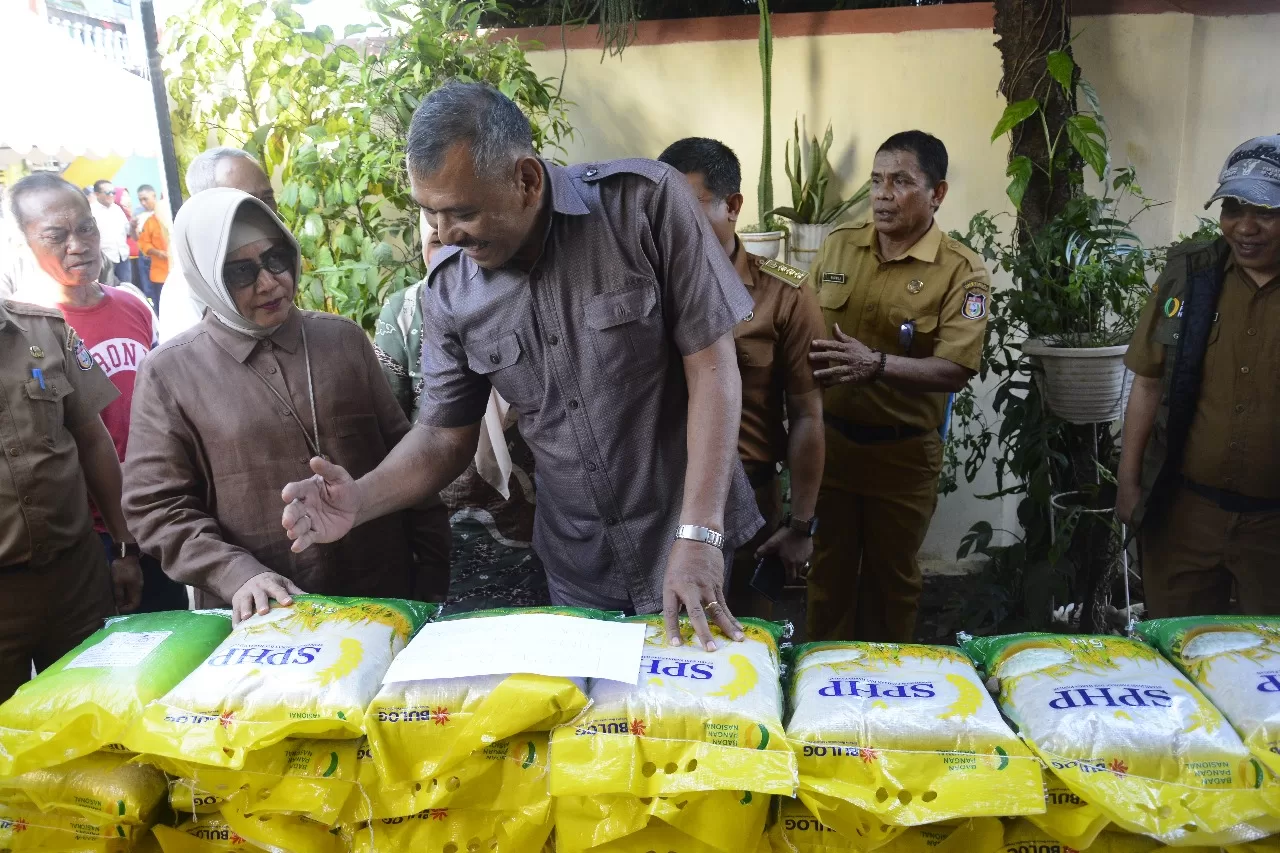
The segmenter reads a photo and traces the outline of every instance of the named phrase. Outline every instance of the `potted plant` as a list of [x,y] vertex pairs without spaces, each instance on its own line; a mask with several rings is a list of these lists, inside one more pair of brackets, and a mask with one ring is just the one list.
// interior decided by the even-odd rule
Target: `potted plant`
[[785,167],[791,188],[792,206],[772,209],[771,213],[791,221],[787,250],[788,264],[808,271],[826,238],[836,226],[837,220],[853,206],[869,196],[870,182],[866,182],[848,200],[842,200],[830,187],[833,175],[828,156],[833,140],[833,132],[829,123],[821,143],[813,136],[808,143],[808,169],[804,168],[801,153],[801,141],[797,119],[793,133],[794,148],[787,144]]
[[739,236],[748,252],[767,258],[776,259],[781,253],[782,243],[786,235],[786,229],[773,213],[771,112],[771,92],[772,34],[768,0],[758,0],[760,22],[758,43],[762,82],[763,130],[760,173],[757,194],[758,211],[762,217],[760,223],[747,226],[739,229]]

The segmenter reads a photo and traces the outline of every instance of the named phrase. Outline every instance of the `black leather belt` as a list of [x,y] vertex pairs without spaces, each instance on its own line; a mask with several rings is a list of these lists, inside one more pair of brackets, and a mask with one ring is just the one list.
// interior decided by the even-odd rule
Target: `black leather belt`
[[1262,498],[1254,497],[1206,486],[1184,478],[1183,485],[1190,491],[1215,503],[1221,509],[1227,512],[1238,513],[1252,513],[1274,511],[1280,511],[1280,499]]
[[844,420],[828,413],[824,413],[824,422],[852,442],[863,444],[881,443],[904,440],[926,434],[929,430],[920,427],[900,425],[890,426],[882,426],[855,424]]
[[772,463],[759,463],[745,462],[744,469],[750,485],[753,490],[757,490],[771,483],[777,477],[776,465]]

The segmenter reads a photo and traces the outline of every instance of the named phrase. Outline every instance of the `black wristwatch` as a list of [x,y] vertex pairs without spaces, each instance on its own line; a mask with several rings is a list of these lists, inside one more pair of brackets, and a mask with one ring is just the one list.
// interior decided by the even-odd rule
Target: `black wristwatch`
[[122,559],[130,557],[138,557],[141,553],[139,546],[135,543],[114,543],[115,547],[114,559]]
[[800,533],[808,538],[813,538],[818,530],[819,520],[816,515],[807,520],[794,519],[791,514],[787,514],[782,524],[794,532]]

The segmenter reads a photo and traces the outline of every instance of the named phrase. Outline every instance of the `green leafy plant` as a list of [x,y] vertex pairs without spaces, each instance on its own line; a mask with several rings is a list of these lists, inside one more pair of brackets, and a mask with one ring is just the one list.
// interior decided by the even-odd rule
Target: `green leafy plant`
[[807,148],[807,170],[801,155],[801,138],[797,118],[793,131],[793,140],[786,145],[785,170],[791,186],[792,206],[774,208],[768,213],[784,217],[798,224],[830,224],[835,222],[852,207],[870,196],[870,181],[865,182],[848,200],[841,200],[838,194],[829,189],[834,173],[829,161],[829,152],[833,143],[833,132],[829,123],[820,144],[816,136],[809,137]]
[[[412,112],[426,95],[452,78],[491,83],[521,106],[533,123],[536,145],[551,159],[572,132],[557,87],[533,73],[518,43],[487,37],[481,19],[503,13],[503,7],[488,0],[377,0],[371,5],[386,35],[380,50],[363,52],[338,40],[327,26],[308,31],[289,0],[243,4],[232,0],[206,0],[190,15],[170,20],[166,30],[166,75],[179,159],[183,166],[212,143],[239,146],[258,157],[277,185],[280,214],[302,244],[304,263],[297,302],[304,307],[344,314],[371,331],[381,306],[390,295],[424,276],[416,205],[410,197],[403,148]],[[352,27],[343,36],[349,38],[363,29]]]
[[761,164],[757,190],[757,206],[761,219],[760,223],[740,228],[743,233],[765,233],[775,231],[785,231],[785,227],[773,213],[772,132],[771,114],[772,100],[772,65],[773,49],[772,28],[768,0],[758,0],[759,25],[758,50],[761,72],[762,94],[762,137]]

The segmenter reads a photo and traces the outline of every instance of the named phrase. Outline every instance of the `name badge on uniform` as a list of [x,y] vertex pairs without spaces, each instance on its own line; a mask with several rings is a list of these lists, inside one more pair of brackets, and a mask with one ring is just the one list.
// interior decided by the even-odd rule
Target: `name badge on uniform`
[[910,294],[919,294],[924,287],[924,283],[920,280],[911,280],[906,287]]
[[844,274],[827,272],[822,274],[821,281],[823,283],[844,284],[847,280],[847,276]]
[[966,294],[962,309],[962,313],[965,318],[972,320],[979,320],[984,318],[987,313],[987,296],[981,292],[971,291]]

